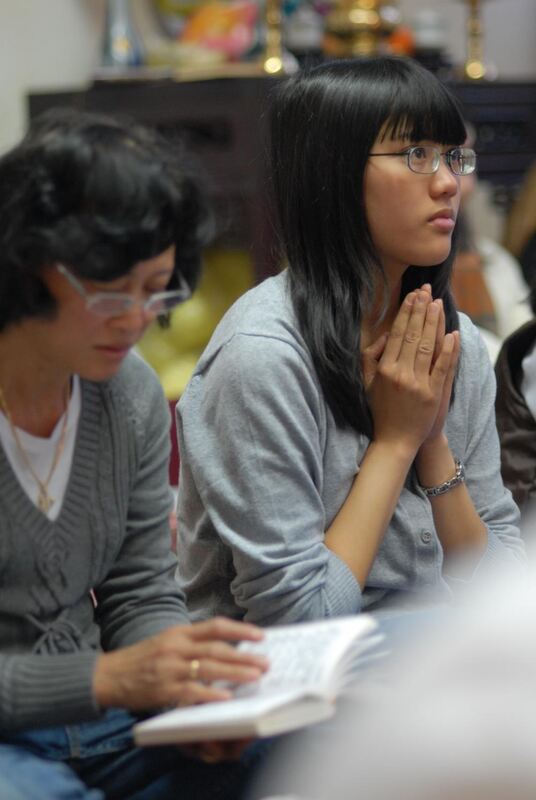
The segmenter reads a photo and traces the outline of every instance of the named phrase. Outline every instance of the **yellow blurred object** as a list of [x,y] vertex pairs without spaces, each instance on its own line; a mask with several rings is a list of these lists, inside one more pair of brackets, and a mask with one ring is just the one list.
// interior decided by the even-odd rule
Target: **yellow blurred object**
[[337,57],[356,57],[369,56],[380,52],[384,37],[391,33],[399,26],[401,19],[400,13],[396,6],[396,0],[333,0],[330,9],[326,15],[325,20],[326,37],[323,46],[326,54]]
[[170,326],[165,335],[172,340],[176,353],[181,354],[196,349],[202,348],[208,341],[224,309],[215,307],[202,292],[198,290],[192,298],[177,308],[172,314]]
[[155,323],[147,331],[138,346],[140,353],[159,374],[169,362],[176,358],[176,351],[172,342],[167,340],[165,336],[165,332]]
[[254,271],[250,256],[245,251],[236,249],[228,249],[226,250],[210,250],[206,252],[203,276],[201,283],[200,290],[213,300],[220,299],[227,309],[231,304],[254,284]]
[[147,65],[154,67],[169,67],[179,70],[187,68],[215,68],[227,62],[225,53],[192,43],[182,43],[175,41],[164,41],[147,48]]
[[153,0],[154,4],[161,13],[170,14],[168,15],[186,16],[197,10],[200,5],[200,0]]
[[254,284],[254,272],[250,257],[245,251],[234,249],[222,250],[215,249],[206,251],[202,276],[199,286],[191,299],[177,308],[172,314],[169,328],[163,330],[156,324],[150,327],[139,345],[140,353],[158,373],[167,398],[173,400],[180,397],[203,349],[207,344],[218,322],[231,304]]
[[181,357],[177,357],[172,361],[168,363],[159,376],[166,398],[171,400],[180,398],[194,370],[200,355],[200,350],[195,352],[186,354]]

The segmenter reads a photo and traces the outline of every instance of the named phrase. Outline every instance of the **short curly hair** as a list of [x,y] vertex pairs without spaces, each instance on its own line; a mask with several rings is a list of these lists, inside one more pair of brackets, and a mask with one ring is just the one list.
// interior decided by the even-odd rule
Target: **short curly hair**
[[0,331],[26,317],[54,315],[56,305],[41,278],[42,268],[57,262],[65,263],[79,277],[101,281],[113,280],[129,271],[137,262],[148,259],[175,245],[175,268],[169,284],[170,289],[177,288],[180,274],[193,290],[200,271],[201,249],[210,234],[211,219],[198,181],[177,144],[164,139],[158,132],[125,119],[69,109],[53,109],[36,118],[23,140],[0,159]]

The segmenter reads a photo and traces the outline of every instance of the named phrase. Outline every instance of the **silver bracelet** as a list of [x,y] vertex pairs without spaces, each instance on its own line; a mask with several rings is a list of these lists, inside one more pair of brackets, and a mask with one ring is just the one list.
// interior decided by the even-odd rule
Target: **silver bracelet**
[[421,487],[427,497],[435,497],[446,493],[456,486],[465,482],[465,470],[463,464],[457,459],[455,459],[455,474],[453,477],[438,485],[433,487]]

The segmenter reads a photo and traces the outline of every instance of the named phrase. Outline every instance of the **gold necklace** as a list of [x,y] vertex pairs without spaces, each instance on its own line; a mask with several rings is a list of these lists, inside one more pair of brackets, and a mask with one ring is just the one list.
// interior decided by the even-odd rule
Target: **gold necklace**
[[0,404],[7,420],[12,435],[19,453],[27,468],[38,487],[38,492],[37,505],[40,511],[46,514],[49,510],[55,501],[51,496],[48,490],[48,487],[63,452],[67,427],[69,406],[69,389],[67,389],[66,406],[61,432],[51,465],[46,479],[43,482],[35,472],[28,456],[22,445],[18,432],[14,424],[1,385],[0,387]]

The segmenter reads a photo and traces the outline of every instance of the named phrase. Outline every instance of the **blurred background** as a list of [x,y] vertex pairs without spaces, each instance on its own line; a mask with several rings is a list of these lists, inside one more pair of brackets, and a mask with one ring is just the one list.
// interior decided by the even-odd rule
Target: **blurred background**
[[[226,308],[248,288],[280,267],[273,255],[273,231],[264,200],[269,191],[263,164],[263,112],[270,81],[320,58],[377,51],[414,55],[456,88],[473,122],[481,176],[464,209],[475,237],[501,242],[506,217],[536,149],[536,0],[260,0],[209,0],[2,0],[0,7],[0,153],[11,146],[21,137],[31,116],[52,105],[73,104],[104,111],[121,111],[160,128],[167,134],[186,141],[206,178],[218,221],[217,234],[206,255],[202,282],[194,297],[174,313],[169,330],[150,329],[140,349],[159,374],[169,400],[179,398],[198,357]],[[458,293],[475,293],[462,282]]]
[[[90,80],[99,61],[106,0],[3,0],[0,4],[0,95],[2,106],[0,125],[0,151],[16,142],[24,130],[27,118],[25,96],[28,91],[83,86]],[[496,66],[501,79],[519,78],[536,80],[536,3],[532,0],[483,0],[481,4],[486,49]],[[466,34],[467,5],[461,0],[398,0],[397,5],[406,24],[411,25],[422,12],[437,11],[443,19],[446,48],[454,63],[462,64],[466,55]],[[155,32],[149,0],[127,0],[142,35]]]

